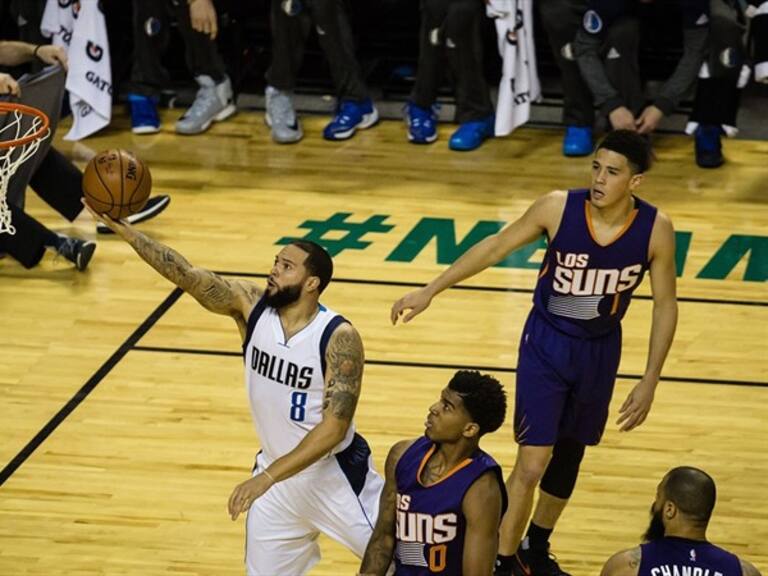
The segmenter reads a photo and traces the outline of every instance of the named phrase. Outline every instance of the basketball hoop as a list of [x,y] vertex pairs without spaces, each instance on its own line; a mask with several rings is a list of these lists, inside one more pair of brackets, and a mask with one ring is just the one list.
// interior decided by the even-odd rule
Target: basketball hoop
[[45,113],[33,107],[16,103],[0,102],[0,233],[15,234],[15,229],[11,222],[11,216],[6,197],[9,182],[20,166],[35,154],[43,140],[49,136],[49,119]]

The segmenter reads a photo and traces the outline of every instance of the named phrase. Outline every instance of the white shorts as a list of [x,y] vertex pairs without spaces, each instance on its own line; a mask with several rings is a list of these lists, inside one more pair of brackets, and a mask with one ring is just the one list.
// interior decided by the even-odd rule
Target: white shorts
[[[373,468],[369,447],[362,437],[356,434],[352,444],[341,453],[322,460],[299,474],[273,485],[265,494],[254,502],[249,510],[246,521],[246,571],[249,576],[299,576],[307,572],[321,559],[317,539],[321,532],[347,547],[359,557],[363,556],[377,518],[380,495],[383,487],[383,479]],[[263,455],[258,454],[254,476],[263,470]]]

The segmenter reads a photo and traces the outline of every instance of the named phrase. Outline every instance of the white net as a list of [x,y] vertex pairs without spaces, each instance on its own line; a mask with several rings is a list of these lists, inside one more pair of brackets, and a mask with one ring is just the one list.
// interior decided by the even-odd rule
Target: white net
[[23,139],[38,133],[46,120],[44,115],[36,116],[20,109],[0,110],[0,144],[4,144],[4,147],[0,147],[0,233],[15,234],[15,229],[11,221],[11,215],[6,198],[9,182],[20,166],[35,154],[43,140],[49,136],[49,130],[45,130],[40,136],[36,137],[25,143],[8,146],[8,142]]

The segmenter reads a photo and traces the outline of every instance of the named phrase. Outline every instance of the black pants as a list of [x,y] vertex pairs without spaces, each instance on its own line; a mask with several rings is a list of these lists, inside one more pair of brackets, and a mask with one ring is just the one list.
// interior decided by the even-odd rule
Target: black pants
[[416,82],[412,94],[413,103],[426,109],[434,104],[441,81],[446,58],[455,81],[456,121],[461,123],[479,120],[487,117],[494,112],[490,97],[489,88],[483,74],[483,48],[481,36],[481,19],[485,17],[483,3],[477,0],[421,0],[421,13],[420,47]]
[[206,35],[192,29],[189,13],[189,7],[186,0],[133,0],[133,20],[134,58],[131,76],[130,91],[150,96],[157,95],[162,88],[168,86],[170,79],[167,71],[161,63],[161,56],[166,50],[169,39],[169,17],[174,16],[185,44],[186,64],[194,77],[202,75],[210,76],[216,83],[223,81],[226,75],[226,69],[215,42]]
[[711,0],[710,44],[707,62],[711,77],[698,80],[691,120],[704,125],[723,125],[736,126],[736,119],[740,102],[741,91],[737,86],[742,67],[746,58],[746,52],[743,40],[744,28],[742,16],[739,10],[731,6],[727,0]]
[[[30,180],[30,185],[41,198],[69,221],[74,220],[83,208],[81,203],[82,193],[82,174],[77,167],[51,146]],[[17,231],[14,235],[4,233],[0,235],[0,251],[9,254],[27,268],[31,268],[38,264],[45,252],[45,242],[53,233],[42,224],[24,212],[24,210],[13,203],[9,203],[11,214],[11,223]]]
[[572,52],[572,42],[581,24],[588,0],[538,0],[539,12],[551,48],[562,77],[563,103],[563,124],[567,126],[581,126],[592,127],[594,123],[593,97],[581,74]]
[[288,5],[282,0],[271,0],[272,52],[272,63],[266,75],[267,83],[280,90],[290,91],[295,88],[297,76],[303,60],[305,43],[313,24],[317,30],[319,42],[329,63],[332,79],[339,99],[345,99],[361,101],[369,97],[355,53],[355,46],[343,0],[294,0],[289,4],[299,12],[291,16],[286,9]]

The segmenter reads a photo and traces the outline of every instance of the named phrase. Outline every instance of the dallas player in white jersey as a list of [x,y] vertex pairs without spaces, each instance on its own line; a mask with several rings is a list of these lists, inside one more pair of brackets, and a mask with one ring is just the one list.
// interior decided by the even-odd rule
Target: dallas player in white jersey
[[193,267],[182,256],[126,224],[93,214],[129,243],[140,256],[166,278],[190,294],[208,310],[233,317],[243,338],[246,384],[253,417],[262,446],[251,478],[236,486],[227,504],[233,520],[246,511],[246,566],[248,575],[304,575],[320,558],[317,538],[321,531],[362,557],[376,520],[383,481],[372,467],[369,447],[363,438],[355,433],[353,418],[360,392],[364,360],[362,340],[353,326],[345,319],[319,303],[319,296],[332,277],[332,260],[324,249],[313,242],[299,241],[286,246],[277,254],[265,291],[249,281],[225,279],[208,270]]

